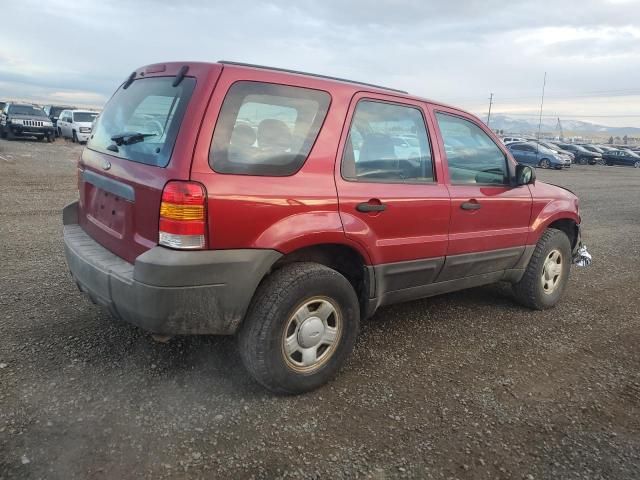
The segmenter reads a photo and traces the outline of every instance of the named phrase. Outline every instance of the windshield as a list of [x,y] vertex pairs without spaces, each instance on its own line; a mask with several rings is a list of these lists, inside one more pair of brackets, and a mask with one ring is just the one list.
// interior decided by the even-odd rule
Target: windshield
[[11,105],[9,108],[9,114],[17,115],[38,116],[46,117],[45,112],[41,109],[37,107],[28,105]]
[[59,117],[61,112],[66,109],[64,108],[66,107],[51,107],[50,112],[50,116],[53,117]]
[[[164,167],[168,164],[176,137],[185,111],[195,85],[195,78],[187,77],[176,87],[172,86],[175,77],[157,77],[136,80],[125,90],[121,86],[108,103],[96,121],[94,132],[86,146],[90,149],[125,159],[154,166]],[[137,140],[133,142],[119,140],[124,137],[133,138]],[[113,139],[118,139],[118,143]]]
[[81,123],[85,122],[86,123],[94,122],[92,121],[97,117],[98,113],[92,112],[74,112],[73,114],[74,122]]
[[546,147],[540,144],[539,146],[538,144],[538,151],[542,153],[549,154],[553,154],[557,152],[555,152],[549,148]]

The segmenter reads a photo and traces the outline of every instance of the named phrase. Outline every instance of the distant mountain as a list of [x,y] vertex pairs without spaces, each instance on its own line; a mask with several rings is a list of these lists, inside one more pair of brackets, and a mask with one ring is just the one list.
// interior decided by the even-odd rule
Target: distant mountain
[[[576,120],[564,120],[560,118],[564,132],[572,132],[597,133],[618,136],[624,135],[635,136],[640,136],[640,128],[634,127],[612,127]],[[490,124],[491,129],[499,129],[509,133],[531,134],[537,132],[538,126],[538,120],[531,118],[519,118],[501,114],[491,115]],[[554,119],[547,117],[542,120],[541,130],[545,132],[552,132],[557,133],[557,118]],[[486,114],[483,119],[486,121]]]

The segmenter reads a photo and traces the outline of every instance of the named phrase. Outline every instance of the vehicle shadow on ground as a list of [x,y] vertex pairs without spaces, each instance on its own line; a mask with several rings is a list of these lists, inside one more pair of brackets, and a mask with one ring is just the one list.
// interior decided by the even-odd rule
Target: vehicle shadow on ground
[[[231,336],[175,336],[165,343],[156,342],[150,334],[136,327],[112,318],[107,312],[89,305],[82,305],[69,318],[71,324],[84,322],[83,337],[68,337],[69,322],[60,323],[58,332],[54,324],[48,331],[48,338],[66,350],[67,354],[81,364],[87,364],[100,367],[106,375],[120,375],[123,369],[142,377],[144,382],[159,383],[170,381],[179,384],[207,383],[224,389],[227,394],[239,397],[265,394],[264,390],[251,379],[242,364],[236,342],[236,338]],[[458,316],[461,309],[468,311],[480,309],[512,307],[518,308],[510,296],[508,286],[492,285],[382,308],[371,318],[362,322],[362,330],[367,335],[361,335],[356,346],[357,350],[368,351],[375,335],[391,333],[402,336],[418,318],[422,326],[428,330],[441,322],[450,322]]]

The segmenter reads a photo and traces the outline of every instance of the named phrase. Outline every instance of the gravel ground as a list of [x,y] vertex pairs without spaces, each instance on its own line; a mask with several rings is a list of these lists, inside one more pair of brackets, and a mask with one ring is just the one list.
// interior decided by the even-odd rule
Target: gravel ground
[[74,161],[81,149],[60,139],[54,144],[0,141],[0,478],[278,478],[581,478],[640,479],[640,209],[640,171],[628,168],[588,166],[559,172],[539,171],[539,178],[568,186],[581,196],[585,239],[596,262],[590,269],[573,269],[566,298],[551,312],[532,312],[515,305],[504,287],[492,286],[385,308],[364,324],[354,355],[337,379],[317,392],[297,397],[272,397],[246,376],[232,338],[189,337],[159,345],[141,330],[115,321],[79,294],[66,271],[61,240],[61,208],[76,197]]

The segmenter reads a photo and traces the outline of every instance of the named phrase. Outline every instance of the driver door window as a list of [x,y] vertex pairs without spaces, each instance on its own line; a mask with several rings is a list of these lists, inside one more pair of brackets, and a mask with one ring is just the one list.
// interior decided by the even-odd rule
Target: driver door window
[[504,154],[485,132],[471,121],[456,116],[437,112],[436,117],[443,139],[449,170],[451,184],[477,184],[504,185],[509,183],[509,176],[506,158]]

